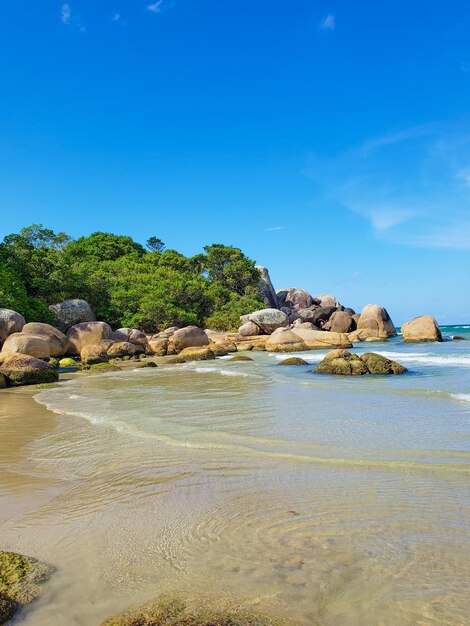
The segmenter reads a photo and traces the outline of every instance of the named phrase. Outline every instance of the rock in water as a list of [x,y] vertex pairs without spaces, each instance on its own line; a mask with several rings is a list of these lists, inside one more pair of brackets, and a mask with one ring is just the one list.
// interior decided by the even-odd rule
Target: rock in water
[[261,266],[256,267],[260,274],[260,281],[259,285],[261,297],[264,302],[268,307],[278,309],[279,305],[278,299],[270,278],[268,268]]
[[289,626],[294,626],[291,622],[261,615],[238,606],[224,605],[218,600],[196,597],[185,598],[177,596],[172,597],[164,596],[137,609],[132,609],[106,621],[100,626]]
[[57,369],[51,366],[44,361],[27,355],[19,354],[0,353],[0,372],[7,380],[8,386],[16,386],[56,382],[58,379],[58,373]]
[[65,333],[74,325],[85,322],[92,322],[96,320],[93,312],[89,304],[85,300],[75,299],[67,299],[62,302],[50,305],[49,308],[55,315],[55,326]]
[[35,600],[41,593],[44,585],[54,571],[52,567],[44,563],[15,553],[0,551],[0,624],[5,624],[19,609]]
[[208,347],[189,347],[182,350],[179,355],[181,357],[186,361],[192,361],[211,360],[215,358],[214,352]]
[[357,324],[357,331],[364,330],[368,332],[370,336],[385,338],[398,335],[393,323],[388,313],[385,308],[374,304],[369,304],[364,307]]
[[314,371],[322,374],[345,375],[350,376],[370,374],[375,375],[389,375],[402,374],[407,371],[405,367],[381,355],[373,353],[367,353],[360,356],[352,353],[347,350],[333,350],[327,354]]
[[21,332],[26,322],[23,316],[16,312],[12,310],[4,308],[0,308],[0,347],[9,335]]
[[422,315],[414,318],[410,321],[402,325],[401,331],[405,342],[442,342],[442,335],[437,322],[434,317],[427,315]]
[[284,366],[301,365],[308,365],[308,362],[303,359],[299,357],[292,357],[285,359],[278,364]]
[[279,310],[270,308],[271,309],[264,309],[253,312],[249,317],[249,321],[254,322],[261,330],[267,334],[273,333],[277,328],[286,327],[288,323],[287,315],[283,312]]

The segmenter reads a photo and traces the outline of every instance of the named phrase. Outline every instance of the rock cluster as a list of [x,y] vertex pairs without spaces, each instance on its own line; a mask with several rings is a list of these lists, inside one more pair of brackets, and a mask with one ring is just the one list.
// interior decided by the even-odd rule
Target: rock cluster
[[314,371],[321,374],[345,375],[352,376],[369,374],[376,375],[396,375],[405,373],[407,369],[394,361],[375,353],[367,353],[360,355],[352,353],[347,350],[333,350],[327,354]]

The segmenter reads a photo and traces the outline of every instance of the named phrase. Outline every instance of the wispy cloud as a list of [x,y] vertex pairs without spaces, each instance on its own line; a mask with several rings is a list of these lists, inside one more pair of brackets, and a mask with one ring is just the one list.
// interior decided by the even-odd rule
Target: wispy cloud
[[324,30],[329,30],[331,31],[335,29],[335,17],[333,14],[329,14],[324,17],[320,23],[320,28]]
[[61,9],[60,18],[63,24],[76,28],[79,32],[85,32],[86,29],[80,16],[74,13],[72,10],[71,4],[67,3],[63,3]]
[[163,0],[157,0],[156,2],[151,4],[147,5],[147,9],[151,12],[156,13],[160,13],[163,4]]
[[117,22],[121,20],[121,15],[119,13],[115,13],[110,19],[114,22]]
[[61,21],[65,24],[70,24],[70,22],[72,14],[70,4],[66,3],[62,5],[61,10]]
[[265,232],[269,232],[282,230],[286,227],[280,226],[276,226],[272,227],[269,227],[264,229]]
[[317,183],[318,191],[324,202],[337,209],[342,206],[367,220],[374,236],[396,243],[415,246],[459,248],[470,249],[470,126],[461,124],[456,126],[433,124],[396,131],[369,139],[332,158],[322,158],[316,154],[309,159],[308,174]]

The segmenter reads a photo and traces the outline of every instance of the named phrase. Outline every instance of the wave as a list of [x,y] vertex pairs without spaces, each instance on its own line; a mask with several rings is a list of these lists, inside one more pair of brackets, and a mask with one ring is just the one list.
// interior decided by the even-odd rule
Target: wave
[[470,367],[470,356],[458,356],[454,355],[442,356],[430,353],[412,353],[385,351],[379,351],[378,353],[388,358],[400,361],[420,363],[424,365],[458,366]]
[[215,373],[224,376],[235,377],[258,378],[260,377],[256,375],[248,373],[233,369],[234,370],[229,370],[221,368],[211,367],[196,367],[193,371],[200,373],[206,373],[210,374]]
[[470,394],[465,394],[462,393],[458,394],[451,394],[451,397],[457,400],[465,402],[470,402]]

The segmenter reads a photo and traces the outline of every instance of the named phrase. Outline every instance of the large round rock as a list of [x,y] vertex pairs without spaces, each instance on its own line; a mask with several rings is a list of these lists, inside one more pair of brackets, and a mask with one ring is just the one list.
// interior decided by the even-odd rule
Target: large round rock
[[243,336],[256,336],[260,334],[261,334],[261,330],[259,326],[253,322],[249,321],[241,325],[238,330],[238,333]]
[[114,340],[113,332],[110,326],[103,322],[84,322],[71,327],[67,333],[67,335],[69,342],[67,352],[71,354],[80,354],[83,348],[87,345],[92,345],[97,344],[101,339],[110,340]]
[[437,322],[434,317],[427,315],[422,315],[414,318],[410,321],[402,325],[401,331],[405,342],[442,342],[442,335]]
[[26,355],[41,359],[49,359],[51,356],[51,352],[49,344],[46,338],[39,336],[22,333],[15,333],[7,337],[3,345],[1,353],[18,354]]
[[179,352],[184,349],[190,347],[203,347],[209,345],[209,339],[206,333],[200,328],[196,326],[189,326],[177,330],[171,337],[171,343],[175,351]]
[[363,330],[368,331],[370,335],[381,339],[397,335],[395,327],[386,309],[385,308],[375,304],[368,304],[363,309],[357,325],[357,330]]
[[7,337],[12,334],[21,332],[26,322],[23,316],[15,311],[8,309],[4,308],[0,308],[0,347]]
[[85,322],[91,322],[96,320],[95,316],[88,302],[80,299],[67,299],[63,301],[49,306],[49,309],[55,314],[55,325],[63,332],[65,333],[74,325]]
[[267,334],[270,334],[278,328],[285,327],[288,325],[288,317],[284,312],[276,309],[263,309],[255,312],[250,315],[249,320],[257,325],[261,330]]
[[48,324],[36,322],[26,324],[23,328],[22,333],[44,338],[48,343],[50,350],[50,355],[53,357],[59,357],[65,354],[68,343],[67,337],[58,329]]
[[325,326],[325,329],[333,332],[346,333],[350,332],[355,326],[354,320],[352,318],[346,311],[337,311],[333,312],[333,313],[328,321]]
[[305,309],[309,308],[314,302],[313,298],[309,293],[302,289],[295,288],[288,289],[284,300],[283,305],[295,310]]

